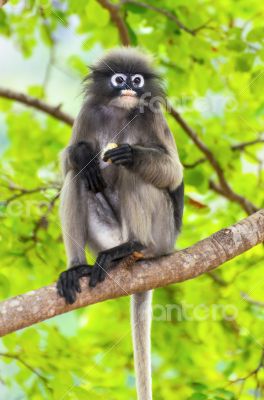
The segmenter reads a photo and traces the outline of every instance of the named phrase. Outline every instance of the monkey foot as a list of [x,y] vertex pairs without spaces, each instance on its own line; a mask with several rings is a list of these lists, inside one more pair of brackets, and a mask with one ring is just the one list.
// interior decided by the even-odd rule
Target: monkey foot
[[102,282],[105,279],[107,272],[110,268],[111,261],[112,257],[108,254],[105,252],[101,252],[103,253],[100,253],[93,268],[92,269],[91,276],[89,284],[90,287],[95,287],[98,282]]
[[79,265],[71,268],[61,273],[57,282],[57,286],[58,294],[65,299],[68,304],[72,304],[76,301],[77,293],[81,293],[80,278],[86,276],[90,276],[91,272],[91,268],[87,265]]
[[109,270],[114,266],[113,262],[115,263],[132,254],[138,259],[143,257],[141,251],[144,247],[142,244],[136,241],[129,241],[118,246],[99,253],[95,264],[92,269],[91,276],[89,284],[90,287],[95,287],[98,282],[102,282],[105,278]]

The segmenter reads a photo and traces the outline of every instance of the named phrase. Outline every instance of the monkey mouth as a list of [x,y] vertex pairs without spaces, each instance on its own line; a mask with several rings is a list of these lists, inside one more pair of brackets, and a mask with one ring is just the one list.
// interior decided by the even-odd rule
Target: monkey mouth
[[122,98],[124,96],[133,97],[137,96],[137,93],[134,91],[130,89],[131,90],[123,90],[122,89],[121,94]]

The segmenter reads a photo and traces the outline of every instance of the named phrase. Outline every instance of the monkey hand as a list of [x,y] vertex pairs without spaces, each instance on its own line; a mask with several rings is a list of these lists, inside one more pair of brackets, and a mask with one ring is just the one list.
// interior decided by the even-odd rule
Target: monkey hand
[[81,292],[80,279],[85,276],[90,276],[91,272],[91,268],[87,265],[79,265],[71,268],[61,273],[57,282],[57,291],[60,296],[65,298],[66,303],[71,304],[75,302],[77,294]]
[[87,190],[93,191],[95,193],[102,191],[106,186],[100,170],[99,164],[99,160],[96,154],[89,143],[81,141],[74,145],[70,146],[70,159],[74,168],[78,174],[84,181]]
[[93,159],[80,173],[80,174],[84,181],[86,189],[91,191],[95,193],[103,191],[106,187],[106,184],[102,176],[99,166],[99,162],[97,159]]
[[129,144],[119,144],[118,147],[108,150],[104,153],[103,160],[107,162],[107,161],[111,161],[113,164],[118,165],[122,165],[128,167],[132,166],[134,160],[133,149]]

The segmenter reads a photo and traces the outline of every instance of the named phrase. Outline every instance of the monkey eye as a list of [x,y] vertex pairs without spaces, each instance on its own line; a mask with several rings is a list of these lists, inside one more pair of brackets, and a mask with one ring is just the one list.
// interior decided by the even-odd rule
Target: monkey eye
[[142,75],[138,74],[132,76],[132,83],[135,88],[139,88],[143,87],[144,83],[144,79]]
[[123,87],[127,79],[126,75],[125,74],[118,73],[114,74],[111,78],[111,82],[114,87]]

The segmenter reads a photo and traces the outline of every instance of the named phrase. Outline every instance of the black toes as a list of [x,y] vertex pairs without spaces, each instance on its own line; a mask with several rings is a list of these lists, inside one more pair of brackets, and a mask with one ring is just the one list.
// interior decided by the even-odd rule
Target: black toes
[[84,171],[82,174],[85,184],[87,190],[97,193],[102,191],[106,188],[106,184],[103,178],[99,169],[97,168],[91,168],[89,169]]
[[[76,298],[75,281],[75,274],[73,270],[69,270],[68,279],[68,281],[66,287],[67,287],[68,301],[71,305],[72,304],[75,302]],[[77,279],[78,281],[78,278]]]
[[89,283],[90,288],[91,287],[95,287],[98,282],[99,278],[100,271],[100,267],[96,265],[94,265],[93,269]]
[[111,263],[111,258],[108,254],[102,253],[98,255],[98,257],[94,266],[92,269],[91,276],[89,283],[90,288],[91,287],[95,287],[96,286],[98,282],[102,282],[104,280]]
[[57,289],[60,296],[65,298],[65,300],[68,304],[72,304],[76,300],[76,296],[74,286],[74,280],[73,275],[71,270],[66,271],[62,272],[57,283]]
[[61,273],[57,282],[57,289],[60,296],[65,298],[66,303],[73,304],[76,300],[77,293],[81,293],[80,279],[81,277],[90,275],[90,268],[86,265],[82,265],[73,267],[68,270]]
[[62,298],[63,296],[62,281],[61,277],[62,273],[59,277],[59,278],[56,285],[58,293]]

